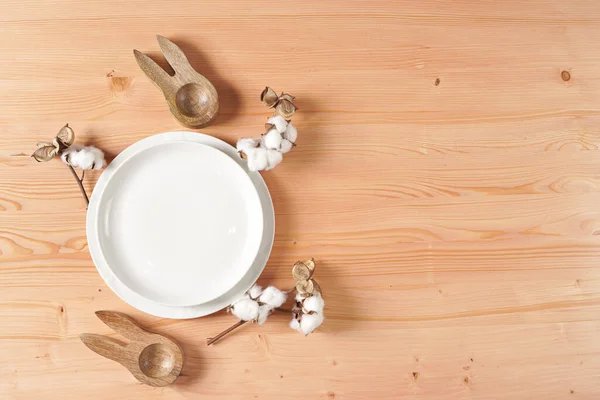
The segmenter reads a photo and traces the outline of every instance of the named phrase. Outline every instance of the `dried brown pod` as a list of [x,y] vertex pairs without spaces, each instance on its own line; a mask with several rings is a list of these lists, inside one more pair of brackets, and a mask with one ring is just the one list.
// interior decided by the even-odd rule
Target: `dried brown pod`
[[72,145],[75,137],[74,132],[67,124],[61,128],[56,136],[51,143],[47,142],[37,142],[37,150],[31,155],[37,162],[45,162],[53,159],[56,155],[60,154],[63,150]]
[[290,120],[294,114],[297,109],[297,108],[290,100],[286,99],[280,99],[275,109],[275,113],[276,115],[280,115],[286,119],[286,120]]
[[293,267],[292,273],[295,280],[298,281],[304,281],[310,279],[311,275],[311,272],[307,265],[301,262],[296,262]]
[[52,143],[46,142],[38,142],[36,146],[38,147],[36,148],[39,148],[47,146],[53,146]]
[[35,160],[39,162],[44,162],[49,161],[57,155],[59,150],[58,146],[55,147],[53,144],[49,143],[44,144],[43,142],[38,143],[38,149],[31,155]]
[[272,108],[276,106],[279,98],[275,91],[269,87],[265,87],[263,91],[260,96],[261,100],[267,107]]
[[69,127],[67,122],[67,124],[63,127],[61,128],[56,137],[63,144],[67,147],[71,146],[73,144],[75,137],[73,129]]
[[283,93],[279,96],[279,100],[287,100],[291,102],[295,99],[295,96],[294,96],[290,94],[285,93],[281,92]]
[[298,281],[302,281],[307,280],[311,278],[314,272],[315,266],[314,259],[311,259],[305,262],[296,262],[293,267],[292,273],[295,280]]
[[306,297],[312,295],[314,292],[314,282],[311,278],[310,280],[299,281],[296,286],[296,290],[302,295]]
[[265,123],[265,129],[266,131],[264,132],[268,132],[272,129],[275,128],[275,125],[270,123]]
[[314,258],[311,258],[311,259],[304,262],[305,265],[312,271],[311,274],[312,276],[312,272],[314,272],[315,267],[315,263]]

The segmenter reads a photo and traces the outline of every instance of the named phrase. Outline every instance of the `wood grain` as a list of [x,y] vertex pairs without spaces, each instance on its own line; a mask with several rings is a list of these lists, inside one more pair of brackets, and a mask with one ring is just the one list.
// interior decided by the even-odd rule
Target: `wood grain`
[[[0,114],[0,398],[13,400],[46,398],[99,399],[365,399],[540,399],[597,398],[600,394],[600,66],[600,12],[596,1],[362,1],[156,1],[152,0],[64,2],[6,0],[0,4],[0,86],[4,94]],[[275,247],[260,284],[293,285],[290,269],[295,261],[316,257],[316,278],[326,294],[326,321],[318,331],[304,339],[286,326],[290,317],[275,313],[264,326],[247,325],[208,349],[204,342],[236,321],[225,313],[189,321],[162,320],[131,309],[107,288],[91,263],[85,236],[85,206],[67,168],[59,162],[35,163],[29,157],[38,141],[50,138],[68,121],[79,141],[104,148],[110,159],[132,143],[155,133],[181,128],[166,107],[162,93],[143,75],[131,53],[135,47],[169,70],[156,46],[156,33],[172,39],[218,91],[221,111],[212,124],[201,131],[233,143],[239,136],[257,136],[269,114],[258,98],[265,85],[295,94],[299,110],[293,119],[300,132],[297,146],[275,170],[264,173],[277,211]],[[90,352],[77,338],[82,332],[115,335],[93,315],[101,308],[125,312],[150,329],[172,336],[187,353],[183,373],[172,386],[155,389],[138,384],[125,369]],[[99,175],[93,171],[84,182],[89,192]]]

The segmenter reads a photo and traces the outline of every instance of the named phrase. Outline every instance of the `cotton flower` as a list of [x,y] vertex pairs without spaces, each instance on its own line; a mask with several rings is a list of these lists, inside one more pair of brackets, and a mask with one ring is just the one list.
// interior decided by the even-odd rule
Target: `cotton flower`
[[88,146],[84,147],[77,145],[72,145],[62,153],[61,158],[65,163],[73,167],[77,167],[83,170],[95,169],[98,170],[103,168],[106,164],[103,151],[93,146]]
[[61,156],[62,161],[66,163],[67,164],[69,164],[69,160],[71,156],[80,151],[85,147],[83,146],[78,144],[74,144],[65,150],[64,150]]
[[287,294],[284,292],[273,286],[268,286],[262,293],[259,298],[259,302],[263,303],[273,308],[277,308],[282,306],[286,302],[287,298]]
[[269,170],[273,168],[281,162],[283,157],[282,153],[277,150],[264,148],[261,142],[261,147],[251,148],[247,148],[243,150],[246,155],[249,170],[252,171]]
[[[307,336],[324,323],[324,309],[325,305],[320,287],[312,277],[315,267],[314,258],[307,261],[294,263],[292,274],[296,282],[296,288],[295,301],[291,309],[293,318],[289,323],[289,327]],[[207,345],[210,345],[250,320],[260,325],[264,324],[274,310],[285,311],[280,307],[286,302],[288,295],[291,291],[283,291],[273,286],[269,286],[263,289],[255,284],[242,298],[228,308],[241,320],[214,337],[207,339]]]
[[279,132],[275,129],[270,129],[264,136],[264,146],[269,149],[273,149],[277,150],[280,148],[282,140],[282,136],[280,132]]
[[298,305],[294,308],[295,318],[290,323],[290,327],[301,332],[305,335],[309,334],[322,324],[324,320],[324,316],[323,312],[324,308],[324,301],[320,293],[316,293],[312,296],[306,297],[299,293],[297,293],[296,298]]
[[261,295],[262,291],[262,287],[258,285],[254,284],[247,292],[251,299],[255,300],[259,298]]
[[254,320],[258,317],[259,308],[259,304],[255,301],[249,298],[243,298],[231,306],[231,313],[241,320],[247,321]]
[[282,139],[279,151],[284,154],[288,152],[293,148],[294,144],[290,141],[286,139]]
[[313,312],[321,314],[323,313],[324,305],[324,301],[319,293],[318,293],[305,299],[302,305],[304,313],[308,313]]
[[289,325],[292,329],[297,330],[301,329],[300,328],[300,322],[296,319],[295,318],[291,320]]
[[293,126],[291,122],[290,122],[283,133],[283,137],[293,143],[295,143],[297,139],[297,129]]
[[267,318],[272,312],[275,308],[279,307],[284,304],[287,298],[287,294],[273,286],[269,286],[260,293],[258,299],[259,306],[257,319],[256,320],[259,325],[261,325],[266,322]]
[[273,149],[269,149],[268,151],[267,149],[267,165],[266,170],[269,170],[273,168],[281,162],[282,160],[283,154],[278,151]]
[[243,138],[239,139],[236,145],[236,149],[239,151],[245,151],[248,149],[257,147],[259,145],[260,141],[259,139],[246,138]]
[[275,108],[274,117],[268,118],[266,126],[267,132],[258,139],[239,139],[236,146],[241,156],[247,160],[248,169],[252,171],[271,170],[282,161],[282,155],[290,151],[294,147],[298,135],[297,130],[289,120],[294,114],[297,107],[293,104],[294,96],[284,93],[278,96],[275,91],[268,87],[261,93],[261,101],[270,108]]
[[265,321],[266,323],[267,318],[271,313],[273,309],[273,308],[266,304],[262,305],[260,305],[258,310],[257,323],[260,325],[264,324]]
[[248,167],[250,171],[259,171],[267,168],[268,164],[268,150],[261,147],[255,148],[249,148],[244,151],[247,157]]
[[288,122],[281,116],[280,115],[269,118],[267,123],[274,125],[276,130],[280,133],[283,133],[288,125]]
[[312,314],[304,314],[299,322],[299,331],[303,333],[305,336],[311,333],[318,327],[322,324],[324,320],[324,316],[321,314],[316,313]]

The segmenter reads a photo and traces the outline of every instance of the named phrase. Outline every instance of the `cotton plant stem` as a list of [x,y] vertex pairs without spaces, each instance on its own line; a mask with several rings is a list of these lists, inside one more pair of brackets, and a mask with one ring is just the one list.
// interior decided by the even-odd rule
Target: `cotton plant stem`
[[81,179],[80,179],[73,167],[71,165],[67,164],[68,167],[71,171],[78,184],[80,190],[83,196],[86,203],[86,206],[89,205],[89,199],[82,183],[83,178],[83,174]]
[[212,338],[207,339],[207,346],[209,346],[217,341],[229,333],[248,322],[249,321],[240,320],[235,324],[220,333],[216,336]]
[[[207,347],[219,340],[226,335],[244,324],[249,321],[240,320],[235,324],[220,333],[216,336],[212,338],[207,338]],[[276,311],[292,313],[292,310],[281,308],[275,308]],[[288,295],[296,291],[296,287],[295,287],[285,292]]]

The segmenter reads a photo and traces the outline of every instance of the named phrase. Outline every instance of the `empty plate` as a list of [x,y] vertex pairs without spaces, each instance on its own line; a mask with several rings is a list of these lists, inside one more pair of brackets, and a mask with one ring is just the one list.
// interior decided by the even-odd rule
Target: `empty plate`
[[92,255],[95,261],[106,265],[120,282],[133,292],[153,302],[171,306],[189,306],[208,302],[228,292],[245,276],[256,258],[263,236],[263,221],[262,206],[254,184],[244,169],[230,157],[213,147],[190,141],[154,141],[142,140],[129,147],[112,162],[103,174],[93,196],[97,203],[94,207],[93,224],[94,236],[98,243]]

